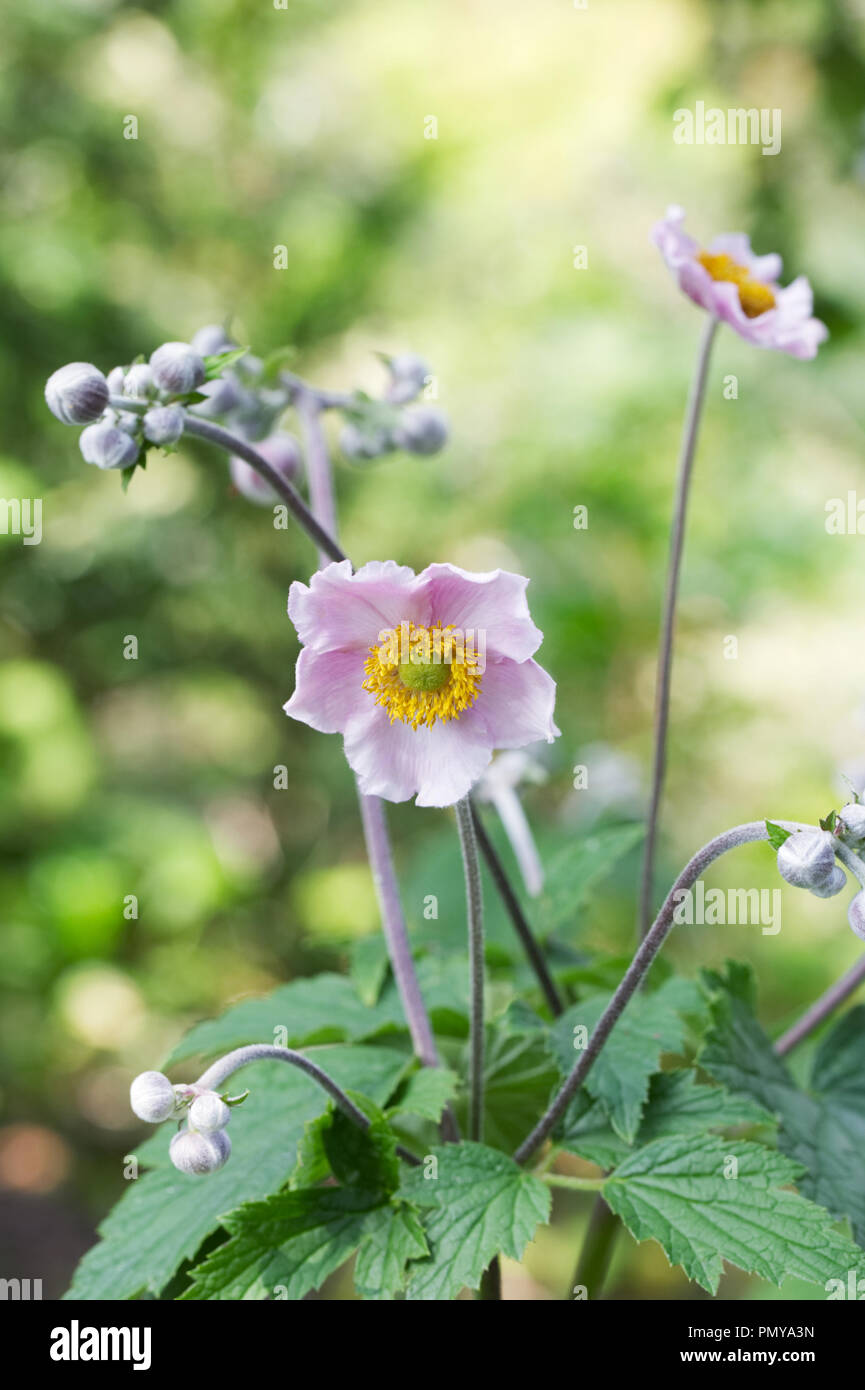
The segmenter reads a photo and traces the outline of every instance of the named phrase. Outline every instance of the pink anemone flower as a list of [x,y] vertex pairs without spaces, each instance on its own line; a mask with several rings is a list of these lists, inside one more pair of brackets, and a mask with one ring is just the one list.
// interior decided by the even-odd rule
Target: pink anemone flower
[[332,563],[313,575],[309,585],[296,581],[290,588],[288,610],[303,645],[297,664],[295,692],[285,706],[286,713],[324,733],[343,733],[346,756],[363,793],[401,802],[415,796],[419,806],[448,806],[463,798],[488,765],[495,749],[518,748],[542,739],[550,742],[560,733],[553,721],[555,682],[532,658],[543,636],[531,620],[525,594],[527,579],[509,572],[470,573],[450,564],[432,564],[419,574],[392,561],[368,563],[354,574],[348,561]]
[[818,347],[829,336],[825,324],[812,316],[813,296],[808,279],[802,275],[783,288],[778,283],[783,263],[777,254],[758,256],[752,252],[748,235],[737,233],[717,235],[705,249],[684,231],[685,209],[672,205],[650,235],[685,294],[707,311],[731,326],[740,336],[755,346],[780,350],[801,359],[815,358]]

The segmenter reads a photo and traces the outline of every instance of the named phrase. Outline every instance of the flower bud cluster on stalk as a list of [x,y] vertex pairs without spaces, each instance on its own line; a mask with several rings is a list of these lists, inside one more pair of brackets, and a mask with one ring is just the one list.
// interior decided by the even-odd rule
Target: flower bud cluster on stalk
[[231,1106],[244,1097],[228,1102],[216,1092],[194,1084],[172,1084],[161,1072],[147,1071],[135,1078],[130,1089],[130,1101],[133,1112],[143,1121],[157,1124],[171,1118],[186,1122],[171,1139],[169,1150],[171,1161],[178,1170],[193,1175],[203,1175],[216,1171],[226,1163],[231,1153],[231,1140],[224,1131],[231,1118]]
[[[448,426],[444,414],[433,406],[412,404],[432,378],[426,361],[410,353],[385,358],[389,379],[380,399],[359,391],[342,396],[317,391],[284,369],[285,352],[265,361],[240,348],[219,325],[207,325],[194,334],[190,342],[170,341],[158,346],[146,362],[143,357],[126,366],[115,366],[106,375],[94,364],[75,362],[56,370],[45,385],[45,399],[52,412],[63,424],[85,426],[78,442],[85,461],[101,469],[121,471],[126,486],[137,466],[144,466],[147,449],[152,446],[169,451],[178,445],[191,416],[228,429],[239,439],[252,445],[287,482],[296,482],[302,471],[302,451],[297,437],[280,427],[282,418],[305,392],[320,409],[338,409],[345,420],[338,440],[344,456],[352,462],[366,462],[399,449],[422,457],[438,453],[448,441]],[[230,477],[237,492],[257,505],[271,505],[277,498],[272,488],[243,458],[230,459]]]

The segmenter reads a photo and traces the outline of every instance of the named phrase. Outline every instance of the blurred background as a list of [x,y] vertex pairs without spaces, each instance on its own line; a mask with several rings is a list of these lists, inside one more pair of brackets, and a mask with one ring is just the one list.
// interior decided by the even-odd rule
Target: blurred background
[[[729,825],[767,815],[813,821],[848,798],[841,774],[865,778],[865,646],[861,637],[863,537],[826,534],[826,503],[864,485],[862,199],[865,168],[864,0],[589,0],[585,9],[564,0],[398,0],[117,4],[115,0],[33,0],[0,16],[3,217],[0,232],[1,496],[43,498],[43,543],[0,534],[0,905],[0,1218],[5,1274],[43,1276],[45,1297],[56,1297],[122,1185],[120,1158],[138,1138],[127,1104],[129,1076],[156,1063],[186,1026],[240,996],[325,967],[344,968],[354,942],[378,931],[352,784],[339,743],[284,718],[298,645],[284,611],[288,585],[315,565],[311,546],[232,491],[224,458],[197,445],[152,458],[124,496],[118,477],[91,469],[41,399],[45,377],[70,359],[111,367],[230,315],[235,335],[260,354],[291,344],[300,374],[334,388],[383,389],[378,351],[417,351],[430,360],[453,431],[448,451],[432,460],[395,455],[361,470],[336,459],[344,545],[355,561],[392,557],[417,568],[445,558],[477,570],[502,565],[531,576],[532,613],[545,634],[541,660],[557,679],[560,738],[526,804],[546,854],[612,820],[641,816],[649,761],[656,639],[679,426],[701,323],[647,239],[669,202],[685,204],[694,236],[746,229],[760,252],[781,251],[787,278],[806,272],[832,337],[812,364],[754,350],[724,329],[716,346],[687,538],[659,889],[702,841]],[[669,956],[686,973],[732,954],[756,965],[764,1024],[777,1032],[858,955],[841,897],[827,904],[783,886],[783,930],[682,928]],[[463,934],[455,836],[448,815],[395,806],[390,817],[410,925],[432,951]],[[638,854],[635,849],[559,935],[617,958],[631,951]],[[782,108],[783,147],[674,145],[673,111],[708,106]],[[575,1197],[505,1280],[513,1298],[563,1297],[588,1207]],[[657,1248],[622,1238],[612,1292],[627,1299],[695,1296]],[[780,888],[770,852],[758,845],[719,865],[711,884]],[[722,1283],[721,1298],[778,1296],[735,1272]],[[490,893],[492,957],[513,947]],[[423,895],[451,892],[440,923],[422,922]],[[574,765],[589,767],[589,790],[572,789]],[[322,1296],[352,1296],[342,1275]],[[273,269],[274,246],[288,247],[286,270]],[[577,505],[588,507],[589,529],[573,529]],[[138,660],[123,659],[126,636],[138,637]],[[275,766],[288,767],[287,789],[273,789]]]

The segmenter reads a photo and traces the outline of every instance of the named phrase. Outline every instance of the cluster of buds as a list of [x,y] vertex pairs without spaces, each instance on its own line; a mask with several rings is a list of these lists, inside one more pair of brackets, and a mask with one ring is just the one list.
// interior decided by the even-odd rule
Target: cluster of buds
[[226,1163],[231,1153],[231,1142],[225,1130],[231,1116],[231,1103],[215,1092],[194,1084],[173,1084],[161,1072],[147,1071],[135,1078],[130,1089],[130,1101],[133,1112],[143,1121],[157,1124],[169,1119],[186,1120],[186,1125],[173,1136],[169,1148],[171,1161],[178,1170],[193,1175],[202,1175],[216,1171]]
[[377,400],[359,393],[342,408],[347,419],[339,435],[339,445],[342,453],[352,461],[365,462],[397,450],[419,455],[431,455],[440,451],[448,440],[448,424],[443,412],[432,406],[410,405],[432,378],[429,365],[413,353],[384,358],[389,374],[389,382],[383,397]]
[[[345,420],[340,437],[341,451],[352,461],[368,460],[398,449],[420,455],[434,455],[448,440],[447,423],[441,410],[412,403],[431,379],[427,363],[411,353],[385,358],[390,378],[382,396],[376,399],[361,392],[343,396],[315,392],[283,368],[280,353],[269,364],[236,345],[220,325],[207,325],[186,342],[165,342],[145,360],[113,368],[106,376],[91,363],[70,363],[56,371],[46,383],[45,399],[53,414],[65,424],[84,427],[79,442],[84,461],[106,470],[132,471],[149,445],[169,450],[178,443],[191,416],[213,422],[253,446],[286,481],[294,482],[302,470],[302,454],[297,438],[278,427],[281,417],[306,391],[323,407],[340,409]],[[272,489],[247,462],[234,455],[229,467],[236,490],[253,503],[270,505],[276,498]]]

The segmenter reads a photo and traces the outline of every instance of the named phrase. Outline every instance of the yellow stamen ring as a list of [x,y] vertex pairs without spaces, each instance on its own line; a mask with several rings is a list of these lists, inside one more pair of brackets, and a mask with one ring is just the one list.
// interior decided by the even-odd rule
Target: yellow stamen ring
[[369,648],[370,655],[365,662],[362,688],[375,696],[375,702],[386,709],[391,723],[398,719],[416,729],[422,725],[431,728],[437,719],[447,723],[472,706],[480,693],[481,679],[476,652],[456,634],[453,625],[445,627],[439,621],[428,627],[404,621],[399,627],[381,632],[379,644]]
[[712,253],[703,250],[696,258],[715,281],[731,282],[737,285],[740,303],[746,316],[750,318],[755,318],[775,307],[775,297],[771,289],[763,283],[752,278],[747,268],[740,265],[725,253]]

